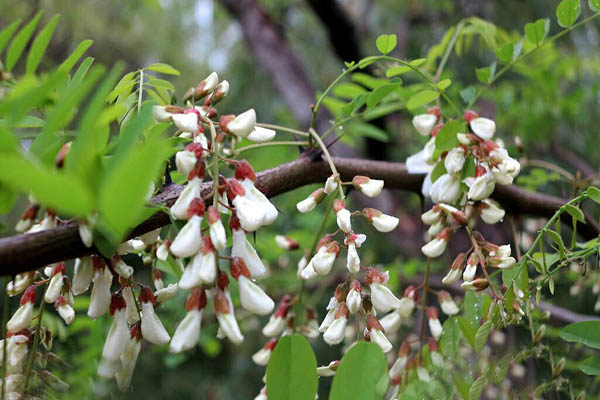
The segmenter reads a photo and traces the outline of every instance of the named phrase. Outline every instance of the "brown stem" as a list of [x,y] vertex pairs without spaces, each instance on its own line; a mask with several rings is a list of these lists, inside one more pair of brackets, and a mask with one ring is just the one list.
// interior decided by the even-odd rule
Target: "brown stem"
[[[77,221],[70,221],[55,228],[30,234],[12,236],[0,239],[0,264],[2,268],[0,275],[12,275],[44,266],[52,263],[92,254],[98,252],[94,247],[88,248],[80,241]],[[332,174],[328,164],[323,160],[311,161],[309,157],[302,156],[298,159],[258,173],[257,187],[269,197],[288,192],[305,185],[315,183],[322,183]],[[350,181],[356,175],[366,175],[376,179],[384,179],[387,189],[400,189],[419,193],[424,175],[409,174],[404,163],[400,163],[349,158],[331,157],[343,181]],[[497,185],[492,197],[501,203],[506,211],[513,214],[528,214],[543,217],[551,217],[566,200],[556,197],[530,192],[513,185],[503,186]],[[168,214],[159,211],[133,229],[129,237],[135,237],[171,223]],[[152,203],[171,206],[183,190],[181,185],[171,184],[153,198]],[[597,237],[600,232],[600,226],[591,216],[586,215],[586,224],[579,225],[579,232],[587,239]],[[205,182],[202,188],[202,194],[206,196],[212,189],[212,182]],[[570,224],[571,218],[568,213],[563,213],[562,217]]]

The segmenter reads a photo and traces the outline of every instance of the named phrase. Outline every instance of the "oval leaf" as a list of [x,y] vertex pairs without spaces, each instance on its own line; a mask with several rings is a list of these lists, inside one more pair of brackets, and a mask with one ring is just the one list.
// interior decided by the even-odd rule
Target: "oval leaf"
[[600,349],[600,320],[591,320],[587,321],[583,321],[571,324],[565,327],[561,330],[559,335],[563,340],[571,342],[578,342],[593,348]]
[[583,361],[579,368],[581,371],[588,375],[600,375],[600,357],[590,357]]
[[540,19],[533,23],[527,23],[525,26],[525,35],[527,40],[531,43],[537,45],[541,44],[549,31],[550,20],[546,18],[547,19]]
[[42,29],[33,42],[26,61],[26,73],[34,73],[38,66],[46,50],[58,22],[60,15],[56,14],[44,28]]
[[36,15],[15,37],[11,43],[7,51],[6,60],[6,70],[10,72],[19,59],[28,42],[32,35],[43,13],[44,12],[39,11]]
[[558,6],[556,12],[558,23],[561,27],[566,28],[570,28],[575,22],[581,13],[581,9],[580,0],[563,0]]
[[407,103],[407,107],[409,110],[413,110],[417,108],[435,100],[439,97],[439,93],[435,91],[429,90],[426,90],[419,92],[414,95],[409,99]]
[[267,394],[269,399],[292,400],[314,400],[315,396],[317,392],[318,382],[316,371],[316,359],[311,347],[306,338],[298,334],[289,336],[285,336],[280,339],[275,348],[267,366],[266,377]]
[[475,336],[475,343],[474,347],[477,353],[480,353],[484,346],[486,342],[493,325],[491,321],[487,321],[479,327]]
[[600,12],[600,0],[589,0],[588,3],[591,10],[596,12]]
[[149,70],[165,74],[171,75],[175,75],[179,76],[181,74],[178,70],[171,66],[167,64],[163,63],[155,63],[146,68]]
[[332,400],[343,400],[354,399],[369,400],[382,399],[386,391],[388,378],[387,376],[388,370],[385,357],[381,349],[377,344],[368,342],[359,342],[350,349],[344,356],[339,366],[334,379],[329,399]]
[[384,55],[389,53],[395,49],[397,42],[397,38],[395,34],[391,34],[389,35],[380,35],[376,40],[376,45],[378,50]]

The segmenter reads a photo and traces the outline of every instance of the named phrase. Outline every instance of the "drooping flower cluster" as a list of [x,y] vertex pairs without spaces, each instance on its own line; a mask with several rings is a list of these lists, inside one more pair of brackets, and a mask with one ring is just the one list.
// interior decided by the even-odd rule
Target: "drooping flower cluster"
[[[434,203],[433,207],[422,215],[422,222],[429,226],[427,233],[427,242],[422,248],[423,255],[435,259],[443,254],[454,232],[466,226],[474,245],[469,252],[458,256],[444,279],[445,284],[455,283],[462,277],[464,290],[483,290],[489,285],[485,278],[477,278],[477,268],[496,267],[504,269],[511,268],[516,262],[511,255],[510,245],[499,246],[485,240],[482,235],[472,230],[478,215],[486,224],[495,224],[503,219],[505,212],[496,201],[490,199],[496,184],[503,185],[511,184],[520,171],[520,163],[509,156],[501,141],[492,141],[497,126],[494,121],[480,116],[472,110],[466,111],[463,117],[466,123],[464,132],[457,132],[452,129],[446,129],[439,108],[433,106],[426,114],[418,115],[413,118],[413,125],[422,136],[431,136],[423,150],[407,159],[407,167],[410,173],[426,173],[422,193]],[[447,143],[457,143],[454,147],[447,149]]]

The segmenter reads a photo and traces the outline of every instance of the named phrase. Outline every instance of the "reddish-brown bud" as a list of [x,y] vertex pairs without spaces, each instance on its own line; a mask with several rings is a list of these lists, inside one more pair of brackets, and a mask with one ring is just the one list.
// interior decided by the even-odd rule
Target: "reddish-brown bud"
[[203,160],[198,159],[192,170],[190,172],[187,177],[188,181],[193,180],[191,179],[197,178],[204,179],[206,175],[206,168],[205,164]]
[[336,312],[335,318],[337,319],[340,318],[348,318],[349,314],[349,310],[345,302],[341,302],[343,303],[340,303]]
[[139,297],[139,301],[142,303],[151,303],[156,306],[156,300],[153,292],[150,287],[146,286],[142,286],[140,292]]
[[469,123],[474,119],[479,117],[479,114],[473,110],[466,110],[463,116],[467,123]]
[[120,292],[117,292],[112,294],[111,298],[110,307],[109,311],[111,316],[114,316],[115,312],[120,310],[124,310],[126,307],[126,303],[124,299],[124,298]]
[[36,286],[32,285],[25,290],[20,300],[20,305],[24,305],[27,303],[35,303],[36,299]]
[[206,293],[204,289],[200,287],[195,287],[192,291],[186,302],[185,307],[186,311],[196,310],[201,311],[206,307],[207,303],[207,298]]
[[222,290],[224,290],[228,287],[229,283],[229,279],[227,275],[224,271],[219,270],[217,278],[217,283],[218,287]]
[[230,270],[232,277],[237,280],[239,279],[240,275],[242,275],[250,279],[251,275],[245,262],[242,258],[238,257],[233,257],[232,262],[231,260]]
[[230,305],[228,300],[226,296],[222,290],[218,290],[214,298],[214,306],[215,312],[222,314],[228,314],[230,311]]
[[426,314],[428,319],[438,319],[439,313],[437,308],[432,306],[426,308]]
[[187,210],[187,218],[189,219],[193,217],[194,216],[198,216],[202,217],[204,215],[205,211],[205,205],[204,201],[200,198],[196,197],[190,203]]
[[227,190],[227,194],[230,201],[232,201],[238,196],[243,196],[247,193],[246,192],[244,188],[240,182],[236,179],[230,179],[228,182]]
[[439,119],[441,115],[441,111],[440,107],[436,106],[435,106],[428,108],[427,113],[428,114],[434,115]]
[[255,182],[257,178],[254,170],[250,164],[247,160],[244,159],[236,163],[235,178],[241,181],[245,179],[249,179]]

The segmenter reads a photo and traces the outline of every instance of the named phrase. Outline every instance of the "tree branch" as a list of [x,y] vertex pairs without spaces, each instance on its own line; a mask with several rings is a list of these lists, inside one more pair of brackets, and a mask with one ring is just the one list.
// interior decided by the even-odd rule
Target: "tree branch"
[[[13,236],[0,239],[0,275],[12,275],[60,261],[75,258],[96,252],[95,248],[86,248],[79,238],[77,222],[71,221],[52,229],[35,233]],[[323,183],[332,173],[325,161],[311,161],[308,157],[302,156],[298,159],[258,173],[257,187],[269,197],[273,197],[311,183]],[[376,161],[352,158],[344,158],[334,157],[333,160],[343,181],[349,181],[356,175],[366,175],[376,179],[384,179],[387,189],[399,189],[419,193],[424,175],[408,174],[404,163]],[[501,203],[508,213],[517,214],[526,214],[544,217],[550,217],[566,200],[560,198],[537,193],[532,193],[513,185],[507,186],[497,185],[492,197]],[[132,230],[130,237],[134,237],[171,223],[168,215],[159,211]],[[151,200],[156,204],[165,204],[171,207],[184,187],[172,183]],[[580,225],[579,232],[587,238],[596,237],[600,232],[600,226],[594,219],[586,214],[586,224]],[[204,183],[203,195],[208,194],[213,183]],[[566,212],[565,218],[570,223],[570,217]]]

